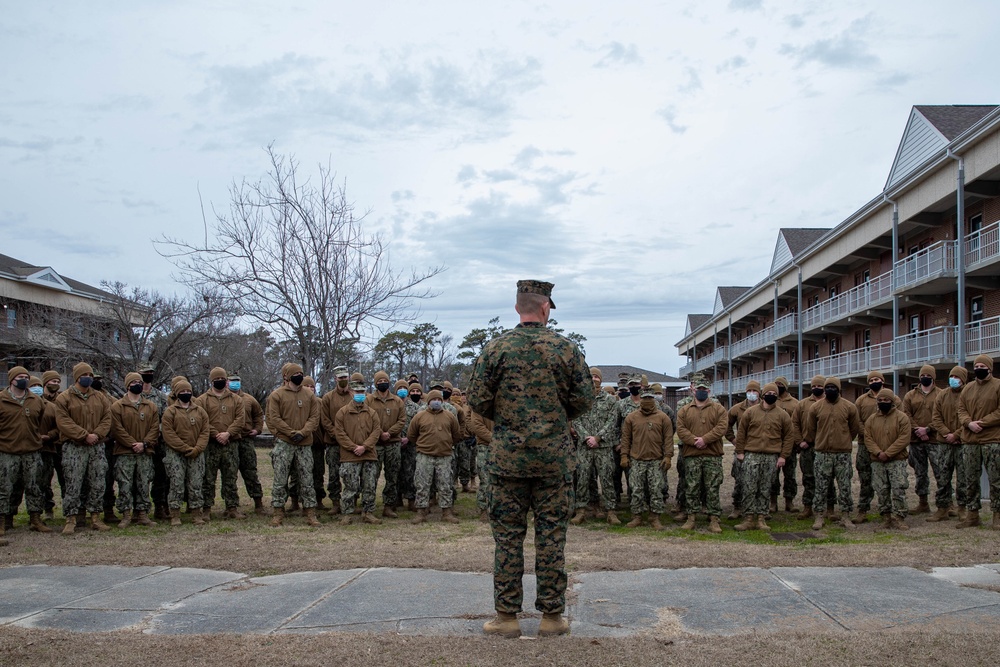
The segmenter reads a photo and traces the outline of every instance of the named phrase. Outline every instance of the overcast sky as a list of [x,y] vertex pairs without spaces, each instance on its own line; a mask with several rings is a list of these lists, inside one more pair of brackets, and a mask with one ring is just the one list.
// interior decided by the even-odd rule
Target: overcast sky
[[753,285],[767,274],[779,227],[832,227],[881,192],[912,104],[999,103],[995,32],[1000,13],[996,0],[841,2],[730,0],[691,2],[264,2],[1,2],[0,40],[0,252],[96,285],[104,278],[174,292],[173,267],[151,244],[162,234],[195,239],[203,235],[198,195],[223,210],[232,180],[262,177],[267,167],[263,146],[294,154],[306,171],[328,161],[347,184],[348,196],[391,241],[392,261],[397,268],[447,266],[429,285],[441,295],[423,304],[421,321],[431,321],[458,339],[496,314],[512,327],[514,284],[520,277],[552,280],[559,325],[585,335],[591,364],[629,364],[674,375],[683,361],[675,353],[688,313],[711,312],[716,285]]

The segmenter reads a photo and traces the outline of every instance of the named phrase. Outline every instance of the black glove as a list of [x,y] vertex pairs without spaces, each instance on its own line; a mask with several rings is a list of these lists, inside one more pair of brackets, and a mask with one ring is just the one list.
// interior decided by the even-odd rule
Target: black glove
[[297,444],[304,440],[304,436],[301,433],[295,432],[291,438],[291,441],[295,444]]

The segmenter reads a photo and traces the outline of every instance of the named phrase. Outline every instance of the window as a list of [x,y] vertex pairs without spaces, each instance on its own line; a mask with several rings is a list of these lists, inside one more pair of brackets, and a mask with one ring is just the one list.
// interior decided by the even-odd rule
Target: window
[[796,349],[792,349],[789,354],[789,359],[790,363],[794,364],[797,363],[797,351]]
[[910,333],[917,333],[920,329],[920,322],[921,318],[919,314],[915,315],[911,315],[909,319],[910,327]]
[[829,342],[830,352],[830,356],[835,355],[839,353],[840,343],[840,337],[832,337]]
[[811,358],[815,360],[820,358],[820,348],[819,344],[812,344],[812,354]]
[[839,292],[840,285],[838,284],[832,287],[831,287],[829,291],[829,295],[831,299],[835,297],[836,297]]
[[981,295],[971,299],[970,318],[970,322],[977,323],[983,319],[983,315],[984,297]]
[[863,348],[867,348],[871,347],[871,330],[869,329],[864,331],[863,336]]
[[812,301],[812,305],[816,307],[819,303],[819,295],[814,295]]
[[978,214],[970,218],[968,226],[968,240],[966,248],[967,252],[976,252],[980,246],[980,233],[982,228],[983,216],[982,214]]
[[5,307],[7,324],[7,328],[12,329],[16,327],[17,318],[16,315],[16,309],[9,307]]

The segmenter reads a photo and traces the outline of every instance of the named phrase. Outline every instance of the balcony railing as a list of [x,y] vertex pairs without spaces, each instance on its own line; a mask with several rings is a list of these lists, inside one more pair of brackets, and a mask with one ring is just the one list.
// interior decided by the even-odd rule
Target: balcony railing
[[996,259],[1000,256],[1000,220],[965,236],[965,259],[967,268]]
[[733,357],[738,357],[749,352],[767,347],[775,341],[796,331],[797,323],[797,314],[791,313],[780,318],[773,324],[760,331],[732,344],[731,349]]
[[685,378],[694,371],[694,366],[693,362],[689,362],[678,370],[678,377]]
[[954,358],[957,353],[956,326],[944,326],[916,332],[898,337],[895,342],[894,359],[896,365],[905,366],[910,366],[943,359]]
[[965,353],[969,356],[987,354],[995,356],[1000,353],[1000,316],[966,324],[965,333]]
[[898,291],[935,278],[956,276],[956,264],[957,242],[953,240],[938,242],[910,256],[895,263],[893,273],[894,289]]
[[808,330],[853,314],[892,298],[892,270],[861,284],[845,292],[807,309],[803,312],[802,319],[803,330]]
[[803,379],[809,379],[816,375],[841,377],[864,374],[874,369],[883,370],[892,367],[892,342],[888,342],[868,347],[852,350],[835,355],[803,362]]

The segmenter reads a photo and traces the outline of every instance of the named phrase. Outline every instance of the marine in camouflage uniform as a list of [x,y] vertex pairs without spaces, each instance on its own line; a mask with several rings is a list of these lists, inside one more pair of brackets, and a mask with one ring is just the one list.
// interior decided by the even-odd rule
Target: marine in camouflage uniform
[[[266,421],[270,430],[275,436],[275,444],[271,454],[274,477],[272,493],[272,504],[273,512],[271,526],[276,527],[281,526],[284,518],[284,507],[288,497],[288,480],[290,470],[294,465],[301,480],[311,480],[313,472],[312,440],[319,427],[320,417],[320,400],[302,386],[305,376],[300,365],[287,362],[282,369],[283,385],[271,393],[267,401]],[[316,527],[320,525],[316,515],[316,494],[312,483],[300,484],[300,496],[307,522],[311,526]]]
[[376,469],[376,486],[379,474],[384,470],[383,505],[383,516],[389,518],[397,518],[395,510],[397,506],[399,469],[401,461],[400,446],[402,434],[406,421],[405,404],[401,398],[390,391],[391,387],[388,374],[384,371],[377,371],[374,377],[376,392],[367,396],[366,402],[378,415],[381,426],[379,439],[376,445],[377,454]]
[[[760,404],[760,396],[761,388],[760,383],[755,380],[750,380],[745,387],[746,399],[734,405],[728,412],[726,439],[731,443],[735,444],[737,436],[736,429],[742,416],[749,408]],[[734,455],[730,473],[734,481],[734,488],[732,494],[733,510],[728,519],[738,519],[744,509],[743,474],[744,460]]]
[[[796,467],[799,434],[795,431],[796,444],[787,458],[785,465],[777,470],[772,483],[769,510],[777,511],[777,501],[779,494],[785,498],[785,512],[794,512],[794,500],[798,491],[798,486],[796,478]],[[784,410],[793,421],[794,427],[794,416],[798,402],[788,391],[789,383],[785,377],[780,376],[773,380],[779,391],[779,397],[777,405]],[[782,493],[781,482],[782,477],[784,481],[784,489]]]
[[[958,409],[959,420],[963,426],[961,440],[963,444],[962,459],[967,485],[966,518],[957,525],[961,528],[980,526],[979,511],[981,507],[981,476],[984,466],[988,478],[991,504],[1000,498],[1000,411],[1000,379],[993,376],[994,361],[987,355],[978,355],[974,362],[973,371],[975,378],[964,386],[959,398]],[[1000,510],[992,512],[992,528],[1000,531]]]
[[723,440],[728,424],[727,418],[728,412],[721,404],[711,401],[709,383],[703,379],[695,383],[695,400],[677,412],[678,434],[683,446],[686,466],[687,517],[683,529],[694,530],[697,513],[703,511],[709,516],[709,530],[714,533],[721,533],[719,521],[721,510],[719,492],[723,479],[722,461],[723,453]]
[[[663,388],[661,384],[657,382],[649,385],[649,389],[655,394],[655,404],[658,409],[666,414],[670,420],[675,434],[676,432],[676,414],[672,408],[667,404],[663,397]],[[668,475],[664,471],[662,475],[663,480],[662,489],[662,494],[664,505],[668,504],[670,496]],[[670,446],[673,447],[673,441]]]
[[228,387],[228,375],[224,368],[216,367],[209,372],[211,387],[194,401],[205,410],[210,419],[210,440],[205,452],[205,473],[203,483],[203,513],[206,520],[210,519],[210,512],[215,500],[217,476],[221,476],[221,493],[226,509],[225,517],[237,519],[246,518],[239,510],[239,500],[237,482],[239,463],[238,441],[242,436],[245,420],[245,403],[243,399],[230,391]]
[[588,412],[594,401],[593,383],[586,361],[577,344],[546,327],[551,306],[551,283],[519,280],[517,302],[520,324],[486,344],[473,370],[468,393],[469,404],[475,413],[496,421],[488,464],[492,483],[489,514],[496,545],[494,567],[494,600],[497,618],[484,625],[485,633],[515,636],[521,633],[515,616],[522,608],[524,560],[523,549],[529,510],[534,514],[536,561],[536,608],[544,614],[538,635],[563,634],[570,630],[563,616],[567,582],[564,549],[573,493],[571,486],[575,455],[569,422]]
[[111,405],[112,422],[111,429],[115,458],[115,477],[118,489],[117,509],[124,515],[118,527],[126,527],[131,523],[133,510],[137,513],[136,522],[148,526],[155,525],[146,517],[150,506],[149,490],[153,474],[152,455],[159,441],[160,431],[159,413],[155,404],[141,396],[143,383],[139,373],[130,373],[125,377],[126,395]]
[[40,532],[52,532],[41,521],[41,515],[44,510],[44,496],[38,483],[42,469],[41,448],[42,421],[46,410],[45,401],[28,390],[29,372],[18,365],[8,372],[9,385],[0,392],[0,516],[0,538],[4,535],[4,518],[13,512],[11,497],[15,485],[20,482],[24,490],[28,511],[31,518],[31,529]]
[[245,418],[242,437],[236,444],[239,474],[243,478],[244,486],[249,497],[253,500],[256,514],[266,515],[268,511],[263,504],[263,489],[259,479],[258,470],[257,454],[255,437],[263,431],[263,410],[256,398],[250,394],[242,391],[242,382],[239,375],[233,374],[228,377],[230,390],[244,401],[244,414]]
[[664,510],[662,490],[663,476],[670,468],[673,451],[673,426],[668,416],[656,407],[655,394],[647,389],[641,395],[640,410],[632,412],[623,424],[621,438],[621,464],[629,469],[629,485],[632,489],[631,500],[632,520],[626,525],[633,528],[641,525],[646,511],[652,511],[651,526],[657,530],[662,529],[659,516]]
[[[340,457],[340,471],[342,492],[341,503],[341,525],[350,525],[355,508],[356,500],[360,495],[362,520],[366,523],[378,524],[382,522],[374,516],[379,472],[377,445],[384,428],[372,401],[366,400],[364,383],[356,382],[351,385],[353,394],[352,403],[340,409],[335,418],[334,435],[341,448]],[[380,375],[376,374],[377,382]]]
[[[166,471],[165,462],[166,448],[161,436],[155,448],[152,456],[153,474],[151,488],[151,495],[154,506],[154,518],[163,519],[168,518],[168,506],[169,478]],[[150,400],[156,407],[158,412],[158,417],[161,421],[168,404],[168,398],[166,394],[152,384],[155,378],[155,367],[148,364],[138,369],[143,382],[143,391],[141,395],[144,399]]]
[[827,493],[831,477],[835,480],[838,493],[838,503],[843,514],[842,519],[844,527],[851,528],[853,524],[848,515],[853,510],[851,453],[854,438],[858,435],[861,427],[856,406],[849,401],[840,397],[841,383],[838,377],[827,377],[824,387],[825,399],[816,402],[806,414],[804,439],[815,443],[814,471],[816,478],[816,492],[813,502],[814,518],[813,529],[818,530],[823,527],[825,518],[823,512],[828,500]]
[[868,418],[864,426],[864,439],[866,450],[872,460],[873,483],[879,502],[879,509],[887,527],[907,528],[904,520],[907,514],[906,493],[908,486],[907,461],[908,455],[907,448],[911,435],[911,419],[905,412],[896,409],[894,405],[896,397],[890,388],[882,388],[877,395],[877,412]]
[[[616,423],[616,428],[619,434],[625,419],[633,412],[639,410],[640,402],[639,396],[642,390],[640,375],[631,375],[626,378],[626,386],[630,395],[620,399],[617,403],[618,413]],[[616,443],[614,460],[615,468],[614,480],[617,499],[617,503],[623,503],[630,506],[631,487],[627,485],[629,474],[627,469],[621,466],[620,455],[620,443]],[[624,502],[621,496],[625,495]]]
[[603,508],[607,514],[609,523],[616,525],[620,523],[615,514],[615,494],[614,479],[615,465],[613,448],[618,445],[620,436],[618,428],[618,400],[601,390],[602,373],[599,368],[593,366],[590,370],[595,392],[592,408],[572,422],[577,433],[578,441],[576,453],[577,462],[576,477],[576,513],[571,522],[578,525],[585,519],[589,496],[590,477],[595,473],[599,481]]
[[[933,516],[925,519],[929,522],[939,522],[964,512],[966,503],[966,484],[963,470],[958,463],[962,447],[960,437],[963,427],[958,418],[958,403],[962,389],[968,380],[967,369],[963,366],[956,366],[951,369],[949,376],[949,388],[939,393],[934,406],[932,422],[937,438],[937,442],[929,446],[929,456],[935,477],[936,487],[935,503],[937,510]],[[960,509],[956,511],[954,504],[956,500]]]
[[905,394],[902,400],[902,411],[910,419],[912,432],[909,450],[909,466],[914,469],[915,481],[915,491],[919,500],[918,506],[913,510],[913,514],[928,513],[930,509],[928,501],[929,491],[929,450],[935,438],[932,422],[934,405],[940,390],[934,383],[936,372],[933,366],[925,365],[919,370],[919,385]]
[[769,508],[769,497],[771,493],[771,481],[776,472],[785,466],[796,443],[796,434],[792,419],[779,403],[779,389],[777,383],[767,383],[760,391],[761,400],[746,410],[740,418],[737,428],[738,432],[734,443],[735,457],[744,462],[743,474],[745,519],[734,528],[741,531],[753,529],[770,530],[765,521]]
[[[675,498],[678,512],[673,518],[678,521],[684,521],[687,515],[686,484],[686,472],[685,459],[683,453],[683,446],[679,446],[677,452],[676,468],[678,477],[677,489]],[[695,382],[705,380],[704,374],[699,372],[692,372],[690,376],[689,394],[678,400],[676,414],[680,413],[681,409],[694,401]],[[714,396],[709,396],[712,402],[718,403],[718,399]],[[676,433],[676,417],[672,417]],[[701,500],[702,505],[706,504],[704,494]]]
[[[858,445],[855,460],[855,466],[858,473],[860,485],[857,514],[854,519],[855,522],[862,522],[870,509],[874,496],[874,490],[870,457],[865,447],[863,430],[858,436]],[[884,387],[885,381],[883,373],[879,371],[870,371],[867,376],[869,391],[861,395],[855,402],[859,419],[862,429],[868,418],[877,412],[876,400],[878,392]],[[901,405],[901,401],[897,396],[894,403],[898,409]]]
[[41,454],[42,462],[42,468],[39,484],[45,497],[45,519],[52,519],[55,506],[52,482],[54,475],[57,479],[60,489],[64,489],[64,480],[61,462],[61,443],[55,421],[55,408],[54,401],[61,389],[61,377],[57,372],[51,370],[43,372],[41,379],[43,389],[42,398],[46,404],[45,427],[46,433],[43,433]]
[[209,415],[191,400],[192,386],[185,380],[177,380],[172,386],[175,402],[165,410],[161,423],[161,433],[167,449],[164,461],[170,480],[170,491],[168,497],[171,526],[181,526],[180,509],[186,494],[188,510],[194,515],[193,521],[197,526],[204,523],[201,512],[204,477],[204,452],[208,444],[210,430]]
[[322,431],[327,440],[326,457],[326,464],[328,471],[327,490],[332,506],[329,511],[330,515],[338,515],[341,511],[342,490],[339,469],[341,448],[334,435],[335,427],[335,418],[340,409],[352,403],[353,399],[353,394],[350,388],[350,379],[351,375],[346,367],[340,366],[333,369],[336,385],[333,389],[325,391],[321,401],[320,419],[322,426]]
[[[415,444],[406,437],[401,440],[400,457],[399,493],[400,497],[397,504],[401,506],[405,500],[410,511],[415,510],[415,494],[416,490],[414,479],[416,463],[416,451]],[[419,383],[413,382],[408,387],[408,394],[405,403],[406,418],[403,433],[407,433],[412,419],[422,407],[423,389]]]

